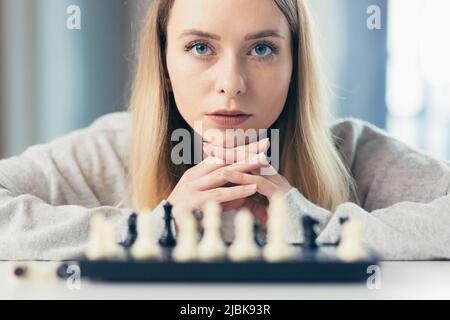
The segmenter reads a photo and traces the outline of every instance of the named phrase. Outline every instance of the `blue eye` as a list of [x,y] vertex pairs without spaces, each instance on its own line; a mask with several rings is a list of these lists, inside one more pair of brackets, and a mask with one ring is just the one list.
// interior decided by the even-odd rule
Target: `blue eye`
[[[263,60],[271,58],[279,52],[278,47],[274,44],[268,41],[263,41],[254,46],[252,50],[250,55],[255,59],[259,60]],[[190,52],[195,56],[200,58],[204,58],[212,54],[208,51],[212,51],[208,42],[204,41],[199,41],[188,44],[185,48],[185,51]],[[253,54],[253,51],[255,51],[256,55]]]
[[185,47],[185,51],[190,52],[194,50],[197,53],[193,53],[195,57],[196,56],[203,57],[208,55],[206,54],[209,48],[208,44],[203,42],[195,42],[197,43],[190,44]]
[[265,60],[273,58],[274,56],[278,54],[279,50],[277,46],[273,43],[269,41],[263,41],[255,46],[252,52],[254,51],[256,52],[256,56],[254,56],[255,59],[260,60]]
[[257,45],[254,49],[257,54],[261,57],[267,56],[264,53],[268,51],[267,49],[268,49],[272,50],[271,49],[270,47],[264,44],[262,44]]

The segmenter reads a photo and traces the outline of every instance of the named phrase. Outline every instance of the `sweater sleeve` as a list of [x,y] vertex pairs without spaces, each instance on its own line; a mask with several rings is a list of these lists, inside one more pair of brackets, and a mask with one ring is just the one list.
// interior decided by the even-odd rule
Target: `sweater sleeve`
[[348,202],[339,205],[334,213],[316,206],[309,201],[293,187],[286,195],[289,203],[289,220],[288,241],[293,242],[303,242],[303,236],[299,221],[303,215],[308,214],[319,221],[320,234],[317,242],[324,243],[334,243],[339,240],[340,232],[339,217],[347,217],[361,221],[363,228],[363,244],[375,252],[384,260],[417,260],[450,259],[450,193],[427,203],[405,201],[397,203],[389,207],[368,212],[354,203]]
[[0,260],[57,260],[76,259],[80,257],[86,249],[88,244],[89,223],[93,214],[98,213],[103,214],[113,223],[116,235],[116,241],[120,242],[125,239],[127,231],[127,221],[130,209],[119,208],[106,206],[90,208],[74,205],[53,206],[30,194],[15,194],[1,186],[0,189]]
[[[89,226],[91,217],[98,213],[102,214],[113,224],[117,242],[123,242],[127,236],[127,221],[132,209],[107,206],[91,208],[75,205],[52,206],[35,196],[30,194],[15,195],[0,185],[0,260],[67,260],[79,258],[86,251],[89,241]],[[154,223],[154,232],[155,242],[160,238],[164,230],[164,217],[163,202],[153,209]],[[175,228],[171,230],[175,233]]]
[[120,126],[120,119],[109,116],[87,128],[70,133],[47,144],[32,146],[20,155],[0,161],[0,260],[50,260],[75,259],[83,253],[88,243],[89,225],[92,214],[102,213],[113,223],[117,241],[124,241],[127,231],[127,220],[132,211],[129,207],[117,205],[126,197],[126,173],[123,159],[126,143],[125,131]]

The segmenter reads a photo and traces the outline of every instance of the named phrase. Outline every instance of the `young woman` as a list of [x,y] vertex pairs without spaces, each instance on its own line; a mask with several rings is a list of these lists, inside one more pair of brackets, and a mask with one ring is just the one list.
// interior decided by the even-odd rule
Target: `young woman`
[[[284,195],[289,207],[286,239],[291,242],[303,242],[299,219],[307,213],[319,221],[319,242],[336,242],[339,237],[339,217],[358,219],[363,223],[363,242],[387,259],[419,259],[450,258],[450,163],[441,162],[403,144],[372,125],[355,119],[344,119],[329,125],[325,106],[321,99],[320,72],[317,65],[308,10],[303,0],[238,0],[216,1],[192,0],[153,0],[143,29],[138,62],[129,111],[105,116],[86,129],[80,130],[47,144],[31,147],[21,155],[0,162],[0,259],[75,259],[86,248],[90,218],[94,213],[103,212],[115,226],[118,242],[126,237],[127,219],[132,211],[152,210],[158,224],[157,237],[162,231],[162,203],[167,200],[172,203],[176,222],[211,199],[221,203],[223,210],[223,237],[230,242],[233,237],[233,216],[238,208],[246,206],[264,223],[267,216],[267,203],[276,192]],[[271,139],[246,139],[239,141],[227,133],[231,130],[267,129]],[[191,134],[190,148],[185,149],[180,163],[174,151],[180,141],[174,139],[174,132],[180,129]],[[196,135],[205,143],[198,148],[193,145]],[[272,174],[262,174],[267,168]],[[274,129],[277,139],[270,135]]]

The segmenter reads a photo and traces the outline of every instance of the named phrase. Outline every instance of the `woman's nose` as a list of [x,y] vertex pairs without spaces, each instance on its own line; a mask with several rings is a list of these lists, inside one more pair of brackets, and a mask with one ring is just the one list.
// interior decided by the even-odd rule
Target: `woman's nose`
[[227,97],[232,98],[238,95],[243,95],[246,91],[246,87],[245,78],[242,71],[242,68],[240,67],[238,59],[234,58],[227,58],[221,65],[217,72],[217,92],[222,95],[226,95]]

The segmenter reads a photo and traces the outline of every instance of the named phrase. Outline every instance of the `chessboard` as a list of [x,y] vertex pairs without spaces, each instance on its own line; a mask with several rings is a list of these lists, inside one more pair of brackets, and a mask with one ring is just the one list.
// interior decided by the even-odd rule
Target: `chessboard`
[[[195,212],[186,215],[177,223],[178,231],[175,237],[172,206],[168,201],[164,205],[164,231],[157,241],[154,236],[154,216],[151,212],[133,213],[128,220],[128,238],[120,245],[115,242],[113,225],[103,216],[97,215],[92,217],[90,229],[90,244],[84,255],[78,261],[82,278],[98,281],[139,282],[312,282],[349,282],[366,281],[370,274],[370,267],[377,265],[378,259],[362,245],[362,226],[357,220],[341,219],[341,237],[338,243],[326,245],[317,243],[317,220],[304,213],[299,222],[303,229],[304,240],[303,244],[290,244],[285,240],[288,208],[284,197],[279,195],[273,197],[268,210],[267,232],[266,237],[261,237],[261,225],[247,208],[240,209],[234,220],[235,236],[232,243],[224,242],[220,233],[221,223],[221,208],[218,203],[211,201],[207,202],[202,209],[202,218]],[[62,276],[66,275],[67,264],[63,264],[57,274]]]
[[[89,260],[84,257],[78,261],[82,279],[87,279],[91,281],[121,282],[189,282],[193,283],[224,282],[230,283],[234,282],[245,283],[295,283],[310,282],[327,283],[364,282],[368,280],[370,267],[379,263],[375,257],[369,257],[363,260],[349,262],[340,260],[336,255],[336,245],[319,246],[314,249],[306,249],[300,244],[293,245],[296,255],[291,261],[267,262],[262,259],[237,262],[225,259],[208,262],[200,261],[178,262],[171,258],[172,247],[163,250],[164,255],[162,260],[134,260],[131,256],[121,260]],[[69,264],[63,264],[58,274],[67,275],[65,269]]]

